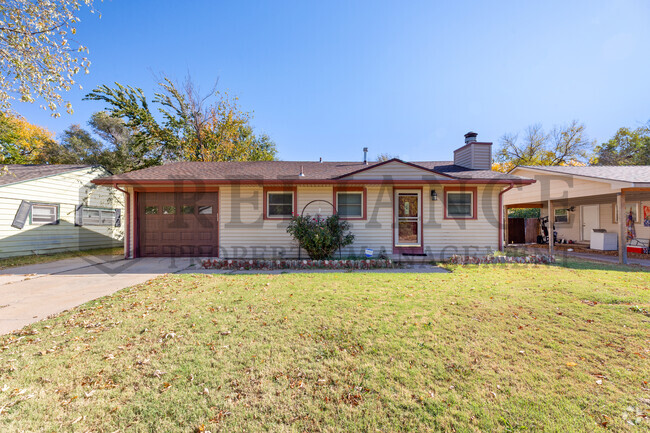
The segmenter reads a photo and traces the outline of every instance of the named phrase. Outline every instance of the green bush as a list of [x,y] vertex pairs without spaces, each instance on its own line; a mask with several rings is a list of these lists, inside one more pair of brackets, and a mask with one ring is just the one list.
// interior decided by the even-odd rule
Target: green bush
[[350,230],[348,221],[342,221],[338,215],[334,215],[326,218],[306,216],[294,216],[288,226],[287,231],[298,243],[300,247],[304,249],[312,260],[322,260],[332,258],[337,249],[350,245],[354,240],[354,235],[350,233],[345,233]]

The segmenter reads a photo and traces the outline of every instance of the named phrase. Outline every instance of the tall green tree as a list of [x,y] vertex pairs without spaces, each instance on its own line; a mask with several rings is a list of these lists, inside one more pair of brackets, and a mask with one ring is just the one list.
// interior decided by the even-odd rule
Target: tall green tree
[[238,105],[237,100],[213,89],[204,96],[189,78],[182,86],[165,77],[158,83],[159,91],[155,93],[152,102],[157,105],[158,121],[152,110],[149,102],[141,89],[115,83],[114,88],[104,85],[97,88],[87,95],[85,99],[102,101],[108,104],[107,109],[111,116],[123,119],[126,125],[134,131],[133,137],[148,154],[162,161],[171,160],[211,161],[248,160],[274,160],[277,153],[275,145],[266,135],[256,136],[250,125],[250,114],[242,111]]
[[150,155],[147,148],[142,146],[134,137],[133,131],[126,125],[122,119],[113,117],[105,112],[98,112],[93,114],[89,122],[90,132],[79,125],[72,125],[59,136],[59,142],[52,142],[42,150],[42,160],[54,164],[78,164],[101,165],[115,174],[131,171],[159,164],[160,160],[155,156]]
[[93,10],[93,0],[2,0],[0,4],[0,111],[7,112],[11,107],[11,101],[16,98],[25,102],[32,102],[40,98],[44,100],[46,106],[54,116],[59,116],[61,105],[71,114],[72,108],[70,102],[63,100],[62,94],[76,84],[74,76],[82,70],[88,73],[90,62],[84,55],[89,52],[86,47],[75,42],[70,37],[76,33],[76,26],[79,21],[79,12],[82,7],[86,6]]
[[575,120],[567,125],[559,127],[555,127],[548,132],[544,131],[543,127],[539,124],[529,126],[522,135],[516,134],[506,134],[501,138],[499,147],[495,155],[496,164],[492,168],[503,171],[508,171],[518,165],[584,165],[588,158],[588,153],[594,144],[587,137],[584,124]]
[[619,129],[611,139],[595,148],[595,156],[592,162],[596,165],[650,165],[650,120],[646,125],[633,129],[623,127]]

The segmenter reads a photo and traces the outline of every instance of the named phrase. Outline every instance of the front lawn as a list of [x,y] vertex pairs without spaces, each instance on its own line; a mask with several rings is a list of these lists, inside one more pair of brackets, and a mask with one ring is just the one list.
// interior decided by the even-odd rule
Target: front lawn
[[20,335],[0,336],[0,431],[190,432],[213,431],[454,431],[458,432],[517,431],[649,431],[650,395],[650,276],[644,271],[622,272],[619,267],[572,262],[571,266],[503,265],[452,267],[451,274],[336,273],[265,275],[169,275],[123,291],[24,329]]

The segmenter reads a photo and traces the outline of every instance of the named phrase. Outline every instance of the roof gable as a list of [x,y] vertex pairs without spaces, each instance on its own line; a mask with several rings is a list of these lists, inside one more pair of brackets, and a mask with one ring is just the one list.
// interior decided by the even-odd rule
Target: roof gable
[[384,179],[389,178],[401,180],[420,180],[443,179],[454,179],[454,177],[449,175],[438,172],[433,169],[426,168],[413,163],[406,162],[396,158],[369,166],[363,168],[341,176],[337,177],[339,179]]

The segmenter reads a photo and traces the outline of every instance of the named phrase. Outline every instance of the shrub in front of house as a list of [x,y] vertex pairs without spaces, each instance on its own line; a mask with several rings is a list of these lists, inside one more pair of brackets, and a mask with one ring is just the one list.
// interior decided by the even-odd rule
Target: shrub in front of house
[[340,219],[339,215],[333,215],[326,218],[306,216],[294,216],[288,226],[287,231],[298,243],[301,248],[304,249],[312,260],[324,260],[332,258],[334,254],[337,250],[353,243],[354,239],[354,235],[349,232],[349,223]]

